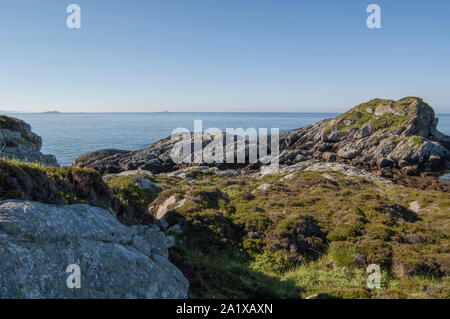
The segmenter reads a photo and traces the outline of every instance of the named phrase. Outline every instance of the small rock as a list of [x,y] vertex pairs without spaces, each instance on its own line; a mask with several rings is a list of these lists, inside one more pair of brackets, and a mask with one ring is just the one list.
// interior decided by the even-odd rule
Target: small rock
[[291,179],[296,175],[293,173],[291,173],[287,175],[280,179],[280,181],[286,181]]
[[225,171],[216,171],[215,173],[223,177],[237,177],[241,175],[241,173],[237,171],[233,170],[227,170]]
[[266,191],[272,186],[269,184],[262,184],[264,185],[259,185],[261,186],[257,187],[257,190],[261,190]]
[[183,235],[183,231],[181,225],[177,224],[174,225],[168,229],[168,233],[169,232],[181,235],[182,233]]
[[265,165],[267,166],[262,166],[260,170],[260,175],[262,176],[274,174],[279,173],[279,167],[271,165]]
[[138,169],[138,170],[125,171],[118,174],[115,176],[127,176],[140,174],[141,175],[146,175],[150,177],[154,177],[154,175],[151,171]]
[[174,236],[166,236],[166,242],[167,248],[170,248],[174,246],[176,241]]
[[144,190],[151,190],[158,191],[161,189],[158,184],[155,183],[147,179],[143,178],[133,178],[132,181],[138,184],[141,189]]
[[326,152],[322,154],[322,158],[327,162],[335,162],[336,160],[336,154],[330,152]]
[[332,181],[336,181],[335,180],[331,175],[324,173],[326,174],[321,174],[321,176]]
[[195,204],[199,202],[197,200],[193,198],[188,197],[183,199],[179,202],[179,204],[174,208],[177,209],[182,208],[185,204],[189,202]]
[[376,109],[374,114],[378,116],[384,115],[384,114],[392,112],[392,107],[391,109],[392,103],[387,103],[389,104],[380,104]]
[[163,219],[166,214],[169,210],[169,207],[177,202],[177,197],[173,195],[172,195],[161,204],[158,209],[155,217],[156,217],[157,220],[159,220]]
[[319,293],[317,294],[311,295],[305,298],[306,299],[323,299],[327,298],[328,295],[326,294]]
[[411,202],[409,206],[409,209],[416,213],[418,213],[421,209],[421,207],[418,201],[413,201],[415,202]]

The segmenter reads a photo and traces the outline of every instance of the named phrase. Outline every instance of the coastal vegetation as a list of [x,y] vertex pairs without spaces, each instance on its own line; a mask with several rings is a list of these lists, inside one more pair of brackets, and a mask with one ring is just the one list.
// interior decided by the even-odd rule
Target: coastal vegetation
[[[70,204],[86,202],[92,205],[111,208],[117,199],[116,210],[120,213],[126,206],[135,214],[153,215],[145,221],[155,223],[165,228],[167,234],[175,237],[175,244],[170,250],[170,259],[183,273],[190,282],[189,294],[191,298],[299,298],[317,294],[323,297],[350,298],[449,298],[449,206],[448,193],[430,190],[420,190],[368,181],[358,177],[349,177],[339,173],[303,172],[269,175],[262,178],[236,177],[223,177],[211,172],[193,171],[184,178],[159,175],[152,177],[141,174],[113,177],[105,182],[97,172],[88,169],[60,168],[0,159],[0,199],[28,199],[55,204]],[[377,263],[382,268],[382,289],[367,289],[366,265]],[[172,195],[177,199],[167,210],[163,220],[156,221],[155,211]],[[143,191],[133,179],[146,178],[159,185],[159,190]]]
[[[448,194],[436,191],[425,191],[367,181],[357,177],[349,178],[337,173],[298,172],[292,176],[272,175],[261,179],[241,178],[226,178],[216,175],[202,175],[192,180],[192,184],[187,191],[184,180],[171,187],[170,192],[178,194],[180,200],[189,198],[181,208],[178,201],[165,219],[171,226],[179,224],[183,232],[175,233],[177,244],[171,251],[172,261],[181,269],[189,280],[191,297],[206,298],[277,297],[303,297],[316,294],[340,298],[413,298],[418,297],[449,298],[448,207]],[[382,268],[382,289],[367,289],[365,268],[374,262]],[[156,177],[155,182],[163,182],[166,177]]]

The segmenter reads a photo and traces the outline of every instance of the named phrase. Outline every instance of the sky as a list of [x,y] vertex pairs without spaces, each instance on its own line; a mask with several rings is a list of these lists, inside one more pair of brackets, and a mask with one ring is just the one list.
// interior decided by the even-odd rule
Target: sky
[[[119,0],[0,0],[0,110],[37,112],[54,110],[65,112],[223,112],[340,112],[375,97],[397,99],[407,96],[421,96],[439,113],[450,113],[450,0],[413,1],[409,0],[344,0]],[[366,24],[367,16],[366,8],[373,2],[381,7],[381,29],[369,29]],[[66,7],[73,2],[81,7],[81,29],[68,29]]]

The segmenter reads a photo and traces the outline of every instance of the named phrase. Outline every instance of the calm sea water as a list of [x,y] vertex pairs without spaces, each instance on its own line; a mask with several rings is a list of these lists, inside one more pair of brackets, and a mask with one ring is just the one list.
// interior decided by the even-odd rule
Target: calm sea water
[[[61,165],[69,166],[78,155],[95,150],[110,148],[129,150],[135,150],[143,148],[157,141],[170,135],[175,128],[183,127],[193,131],[194,120],[203,120],[203,129],[210,128],[218,128],[224,131],[228,128],[278,128],[282,131],[302,127],[313,123],[319,120],[336,116],[334,113],[91,113],[35,114],[29,113],[5,114],[20,119],[30,124],[34,132],[43,138],[42,152],[48,154],[54,154],[57,158]],[[439,114],[439,130],[450,136],[450,114]]]

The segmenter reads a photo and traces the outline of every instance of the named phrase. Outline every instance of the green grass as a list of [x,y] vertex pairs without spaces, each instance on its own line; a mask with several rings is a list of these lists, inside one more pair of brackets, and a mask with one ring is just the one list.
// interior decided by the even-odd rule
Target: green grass
[[[297,297],[324,292],[328,297],[359,298],[413,297],[418,295],[436,299],[448,292],[448,287],[443,287],[441,282],[448,279],[445,247],[449,242],[445,225],[448,221],[448,195],[438,191],[426,191],[368,182],[359,178],[348,178],[338,173],[329,172],[335,182],[331,181],[318,172],[297,172],[290,181],[280,182],[282,175],[266,176],[263,180],[250,178],[227,178],[195,180],[194,184],[186,188],[184,181],[170,187],[172,192],[196,197],[198,202],[179,209],[171,222],[180,224],[185,232],[178,238],[185,246],[210,261],[222,260],[221,254],[226,254],[230,264],[275,279],[280,283],[288,281],[288,295]],[[365,282],[367,265],[372,263],[380,264],[383,274],[383,288],[379,291],[368,290]],[[204,289],[200,297],[216,295],[224,297],[242,296],[242,292],[234,286],[225,294],[217,294],[218,278],[207,275]],[[417,281],[420,276],[428,278],[435,276],[436,280],[426,282],[430,287],[428,292],[421,292]],[[416,199],[423,209],[417,214],[404,210]],[[255,190],[263,183],[271,184],[269,192]],[[197,263],[196,256],[185,263]],[[400,293],[398,287],[410,287]],[[199,297],[197,291],[192,297]]]
[[[326,131],[335,130],[340,134],[344,133],[352,129],[360,129],[369,122],[371,122],[372,129],[375,131],[384,129],[388,132],[401,129],[410,118],[408,115],[397,115],[393,113],[388,113],[381,116],[377,116],[373,113],[377,106],[384,104],[384,105],[391,104],[392,109],[405,108],[408,106],[409,97],[398,101],[377,99],[359,105],[355,107],[343,114],[337,117],[335,123],[331,122],[326,129]],[[373,112],[367,112],[370,108]]]
[[308,263],[298,267],[291,272],[285,274],[282,278],[284,280],[292,280],[303,292],[303,296],[311,295],[319,293],[329,295],[330,297],[343,298],[369,298],[371,294],[366,285],[367,275],[362,269],[349,268],[344,266],[337,266],[326,256],[317,261]]
[[111,180],[106,183],[111,189],[116,196],[121,200],[121,202],[127,206],[135,207],[141,205],[148,205],[156,199],[158,195],[158,191],[154,190],[142,190],[136,182],[132,181],[133,176],[129,176],[125,177],[118,177]]
[[6,199],[33,200],[53,204],[73,204],[88,203],[92,205],[107,208],[111,205],[111,199],[108,195],[109,190],[107,186],[103,181],[101,176],[95,171],[87,169],[80,169],[69,167],[52,167],[37,163],[24,162],[12,159],[10,160],[0,159],[0,199]]
[[421,145],[423,142],[423,138],[419,136],[416,136],[412,137],[412,142],[414,146]]

